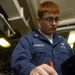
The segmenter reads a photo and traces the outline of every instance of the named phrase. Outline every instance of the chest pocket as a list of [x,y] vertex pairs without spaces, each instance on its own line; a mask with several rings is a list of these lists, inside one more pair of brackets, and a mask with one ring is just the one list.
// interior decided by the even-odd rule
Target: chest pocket
[[48,51],[47,47],[34,47],[30,50],[32,57],[32,63],[36,64],[34,65],[39,65],[43,63],[47,63],[49,54],[49,49]]
[[61,49],[60,54],[62,55],[60,55],[64,62],[69,56],[68,55],[68,51],[65,47],[65,49]]
[[68,57],[68,49],[66,47],[62,46],[63,47],[59,47],[57,52],[57,49],[55,52],[57,56],[54,57],[58,60],[58,62],[62,63],[63,62],[67,59],[68,59],[69,55]]

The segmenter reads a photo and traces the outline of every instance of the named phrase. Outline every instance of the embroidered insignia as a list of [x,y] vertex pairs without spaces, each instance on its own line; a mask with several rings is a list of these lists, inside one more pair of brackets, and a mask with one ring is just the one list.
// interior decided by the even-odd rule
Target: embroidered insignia
[[64,43],[59,43],[62,45],[64,45]]
[[38,37],[40,35],[36,34],[35,33],[34,37]]
[[34,44],[33,47],[44,47],[44,45],[42,44]]
[[64,43],[61,42],[60,45],[61,43],[61,48],[66,48]]

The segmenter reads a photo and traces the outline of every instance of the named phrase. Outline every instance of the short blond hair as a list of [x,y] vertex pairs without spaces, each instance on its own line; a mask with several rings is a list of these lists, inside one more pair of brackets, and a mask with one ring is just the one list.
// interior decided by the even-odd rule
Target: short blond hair
[[46,11],[47,12],[54,14],[60,14],[60,11],[58,5],[51,1],[47,1],[43,3],[39,6],[38,11],[38,17],[42,18],[42,17]]

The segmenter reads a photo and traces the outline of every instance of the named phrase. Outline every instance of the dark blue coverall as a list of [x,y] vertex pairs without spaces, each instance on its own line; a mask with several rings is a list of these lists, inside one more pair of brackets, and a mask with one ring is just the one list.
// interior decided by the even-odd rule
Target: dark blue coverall
[[53,35],[53,44],[50,43],[48,39],[37,30],[34,31],[28,34],[23,35],[20,39],[12,55],[12,67],[13,67],[16,74],[21,75],[29,75],[29,74],[33,68],[34,69],[37,65],[38,66],[45,63],[48,64],[49,59],[51,62],[52,60],[55,70],[59,73],[57,74],[62,75],[61,68],[61,63],[62,63],[67,59],[73,55],[73,52],[67,42],[63,37],[59,36],[55,33]]

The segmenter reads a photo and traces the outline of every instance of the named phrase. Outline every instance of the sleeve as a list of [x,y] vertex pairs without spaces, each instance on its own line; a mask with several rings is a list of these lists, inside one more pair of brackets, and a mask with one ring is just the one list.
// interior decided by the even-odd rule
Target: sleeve
[[30,60],[32,59],[32,57],[30,53],[30,49],[29,48],[30,44],[27,36],[23,37],[25,36],[23,36],[18,43],[14,50],[12,54],[12,61],[11,65],[14,71],[17,75],[29,75],[30,71],[36,67],[34,64],[32,64]]

